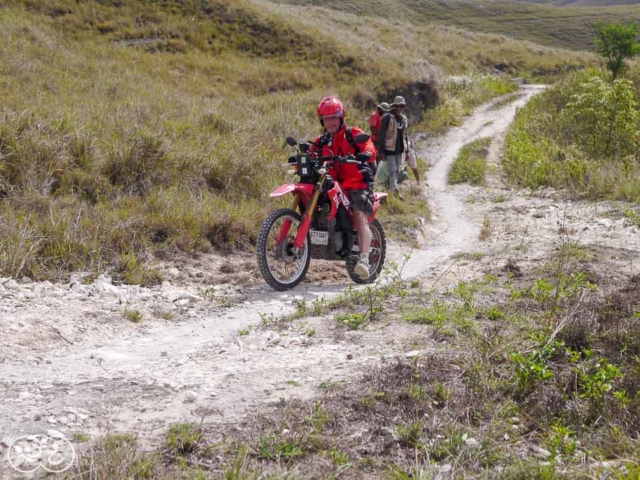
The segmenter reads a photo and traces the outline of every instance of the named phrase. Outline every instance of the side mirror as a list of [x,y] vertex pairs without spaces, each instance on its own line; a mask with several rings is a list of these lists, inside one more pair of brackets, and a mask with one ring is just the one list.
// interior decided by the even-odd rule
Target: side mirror
[[357,143],[363,143],[367,142],[370,138],[370,135],[365,133],[360,133],[362,134],[359,134],[354,137],[354,141]]
[[286,137],[286,143],[291,146],[293,147],[297,146],[297,142],[295,138],[288,136],[290,137]]

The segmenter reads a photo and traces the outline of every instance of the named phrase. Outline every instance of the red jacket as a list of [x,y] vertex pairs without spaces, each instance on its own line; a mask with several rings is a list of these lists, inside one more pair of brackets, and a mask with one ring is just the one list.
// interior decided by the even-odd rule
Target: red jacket
[[371,136],[371,140],[374,144],[374,147],[378,142],[379,138],[379,134],[382,120],[382,117],[376,109],[371,115],[369,120],[370,126]]
[[[319,152],[321,156],[327,156],[334,155],[338,156],[355,155],[356,151],[347,138],[345,134],[347,127],[343,126],[332,139],[328,134],[317,137],[309,151],[314,151]],[[344,190],[359,190],[368,188],[368,184],[364,181],[363,174],[359,165],[348,163],[335,163],[329,168],[328,173],[334,179],[338,181]],[[372,141],[370,139],[363,143],[356,143],[359,149],[359,153],[370,153],[370,160],[367,162],[374,170],[375,166],[376,151]],[[352,139],[364,132],[360,129],[356,127],[352,127]],[[322,150],[320,153],[317,145],[322,145]]]

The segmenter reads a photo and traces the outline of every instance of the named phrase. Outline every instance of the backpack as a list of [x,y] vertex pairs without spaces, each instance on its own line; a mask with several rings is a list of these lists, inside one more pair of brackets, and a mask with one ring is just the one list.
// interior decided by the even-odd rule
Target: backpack
[[356,154],[361,152],[360,151],[360,150],[353,138],[352,129],[351,127],[348,127],[345,132],[345,136],[347,140],[354,149]]

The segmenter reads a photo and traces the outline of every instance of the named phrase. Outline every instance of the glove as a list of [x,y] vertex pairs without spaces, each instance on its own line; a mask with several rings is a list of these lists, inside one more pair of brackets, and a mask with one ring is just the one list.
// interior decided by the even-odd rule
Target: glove
[[363,153],[357,153],[355,157],[356,160],[361,162],[364,163],[368,162],[371,158],[371,154],[367,152]]

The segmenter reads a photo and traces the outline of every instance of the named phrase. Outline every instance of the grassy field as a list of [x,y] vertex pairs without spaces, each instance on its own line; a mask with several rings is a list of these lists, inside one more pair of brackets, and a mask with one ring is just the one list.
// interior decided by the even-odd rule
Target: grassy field
[[634,5],[628,6],[615,6],[604,8],[572,7],[559,8],[554,6],[495,0],[468,1],[464,0],[449,0],[445,2],[437,0],[380,0],[366,1],[352,0],[347,2],[338,0],[278,0],[284,3],[290,3],[298,5],[318,5],[358,15],[361,20],[354,24],[358,28],[369,20],[364,21],[362,17],[392,18],[396,21],[409,21],[420,24],[428,22],[445,24],[459,27],[469,31],[501,34],[520,40],[526,40],[550,46],[577,49],[590,49],[593,45],[594,30],[597,23],[601,21],[609,22],[616,21],[621,22],[638,21],[640,17],[640,7]]
[[[472,34],[449,28],[431,29],[410,24],[375,21],[360,33],[388,31],[393,42],[371,42],[351,29],[351,16],[336,11],[316,22],[296,7],[262,3],[218,0],[204,3],[139,1],[100,2],[0,0],[0,207],[0,275],[58,279],[75,270],[100,271],[110,267],[118,279],[132,283],[154,283],[161,278],[147,267],[151,255],[251,249],[264,212],[264,198],[271,188],[284,181],[282,138],[287,135],[310,139],[319,132],[314,108],[321,96],[334,92],[346,101],[350,122],[363,125],[372,105],[399,93],[407,96],[418,119],[425,104],[435,103],[440,88],[441,107],[429,112],[421,128],[443,129],[478,103],[513,88],[506,79],[479,76],[501,61],[508,62],[510,74],[558,73],[593,61],[592,56],[512,41],[504,37]],[[459,92],[441,80],[449,73],[472,73],[472,80]],[[425,50],[418,39],[428,30],[433,46]],[[402,53],[399,63],[389,61],[382,51]],[[411,35],[410,49],[401,34]]]

